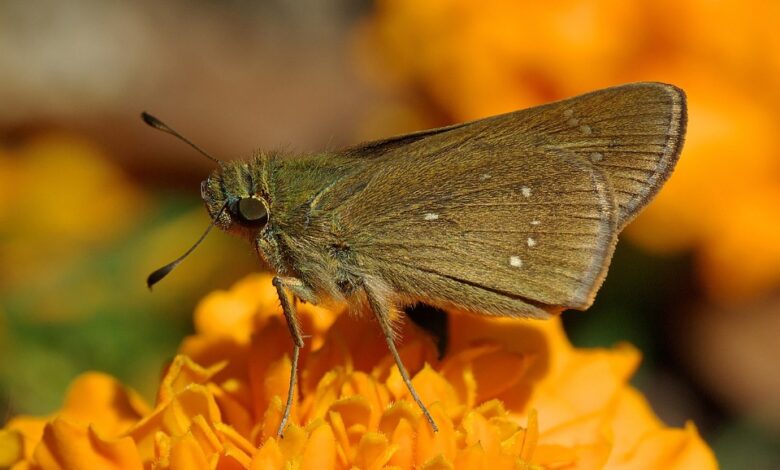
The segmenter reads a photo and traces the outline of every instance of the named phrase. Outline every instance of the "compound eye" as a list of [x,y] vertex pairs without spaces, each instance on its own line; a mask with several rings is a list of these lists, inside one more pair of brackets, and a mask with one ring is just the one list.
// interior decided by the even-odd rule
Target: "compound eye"
[[247,197],[239,199],[235,211],[240,223],[247,226],[262,226],[266,224],[268,219],[268,210],[265,202],[260,199],[253,197]]

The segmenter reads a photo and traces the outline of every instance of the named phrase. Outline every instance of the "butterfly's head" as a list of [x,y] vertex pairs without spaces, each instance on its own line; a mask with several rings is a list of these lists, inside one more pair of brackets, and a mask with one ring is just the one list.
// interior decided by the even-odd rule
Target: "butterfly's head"
[[201,195],[210,216],[216,225],[224,230],[253,239],[267,226],[270,215],[268,196],[261,183],[261,163],[258,159],[248,162],[224,162],[205,180],[201,184]]
[[195,149],[207,158],[218,164],[218,168],[201,184],[201,194],[211,218],[212,222],[194,245],[178,258],[150,274],[146,280],[149,288],[161,280],[188,256],[205,238],[213,226],[253,239],[259,240],[269,221],[269,201],[267,189],[262,183],[264,167],[262,158],[256,158],[249,162],[224,162],[215,158],[152,115],[144,112],[141,116],[144,122],[152,127],[175,136]]

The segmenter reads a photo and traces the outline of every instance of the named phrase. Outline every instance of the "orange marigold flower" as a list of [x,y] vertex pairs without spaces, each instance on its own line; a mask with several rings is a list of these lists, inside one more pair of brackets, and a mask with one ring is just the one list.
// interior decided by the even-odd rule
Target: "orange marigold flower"
[[452,315],[450,353],[439,362],[432,340],[409,325],[403,327],[400,351],[417,389],[441,428],[435,434],[410,397],[376,327],[371,321],[304,304],[298,310],[310,345],[304,350],[291,421],[283,439],[275,436],[288,386],[291,343],[268,276],[258,275],[242,280],[228,292],[218,292],[206,297],[196,311],[197,333],[183,342],[180,352],[164,372],[153,408],[145,405],[139,397],[104,374],[88,373],[76,379],[61,410],[51,418],[16,417],[0,433],[0,464],[17,469],[144,468],[167,469],[338,469],[423,468],[427,469],[662,468],[717,468],[713,455],[691,423],[683,429],[665,428],[654,415],[641,395],[627,384],[640,358],[636,350],[626,344],[610,350],[578,350],[569,344],[557,319],[549,322],[487,318],[461,314]]

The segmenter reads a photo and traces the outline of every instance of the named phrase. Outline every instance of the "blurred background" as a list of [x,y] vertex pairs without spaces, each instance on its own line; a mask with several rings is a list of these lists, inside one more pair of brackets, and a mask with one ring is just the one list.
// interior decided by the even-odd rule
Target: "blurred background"
[[261,267],[247,244],[215,231],[179,269],[150,293],[143,284],[147,274],[189,248],[209,222],[199,198],[199,183],[214,166],[183,144],[142,124],[138,116],[142,109],[154,113],[220,159],[242,158],[258,148],[305,152],[337,148],[359,141],[506,112],[624,82],[658,80],[684,87],[689,97],[689,134],[678,168],[658,198],[624,233],[604,287],[590,312],[563,314],[573,343],[587,348],[630,341],[645,354],[635,382],[670,426],[693,419],[726,468],[780,469],[780,194],[780,3],[774,1],[572,0],[539,3],[529,0],[362,0],[105,2],[100,0],[2,0],[0,8],[0,421],[19,413],[44,414],[57,408],[71,379],[84,370],[106,370],[150,398],[165,360],[172,356],[181,338],[192,331],[191,313],[199,298]]

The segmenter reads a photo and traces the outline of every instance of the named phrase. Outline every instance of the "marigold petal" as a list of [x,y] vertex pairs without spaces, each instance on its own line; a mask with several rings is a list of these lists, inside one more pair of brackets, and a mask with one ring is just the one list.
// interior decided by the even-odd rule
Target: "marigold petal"
[[561,466],[567,464],[576,465],[577,468],[602,468],[608,459],[612,448],[611,433],[607,424],[611,417],[612,409],[582,415],[578,415],[566,422],[560,424],[554,428],[546,430],[539,435],[539,440],[531,462],[552,466]]
[[140,456],[134,442],[130,439],[126,437],[116,439],[106,440],[101,436],[99,436],[96,430],[91,425],[87,429],[90,442],[94,450],[104,458],[116,463],[117,468],[130,469],[141,468],[141,461]]
[[205,368],[196,363],[189,357],[182,355],[177,355],[170,364],[161,382],[158,393],[157,400],[157,406],[165,403],[172,399],[180,392],[192,384],[205,384],[225,366],[225,362]]
[[[404,418],[398,421],[390,435],[390,441],[396,450],[391,457],[389,464],[403,469],[410,469],[414,468],[415,456],[415,450],[417,442],[415,431],[417,419],[412,420]],[[400,402],[407,404],[409,402]]]
[[471,447],[478,444],[484,453],[490,455],[499,454],[500,442],[494,428],[490,424],[482,415],[476,412],[469,412],[464,418],[460,426],[465,433],[464,442],[467,447]]
[[21,432],[13,429],[0,429],[0,468],[7,468],[24,459],[24,437]]
[[239,451],[248,456],[252,456],[257,448],[240,433],[232,427],[221,423],[214,423],[213,426],[220,440],[226,447]]
[[[323,345],[320,349],[311,354],[306,365],[307,375],[304,379],[304,389],[311,390],[335,364],[339,364],[349,372],[353,370],[369,371],[385,356],[387,349],[377,327],[375,335],[367,333],[366,329],[370,324],[351,315],[340,315],[327,331]],[[358,355],[353,354],[354,351],[361,351]]]
[[336,440],[331,428],[327,423],[322,423],[312,430],[301,457],[300,470],[334,470],[337,466]]
[[536,410],[532,410],[529,414],[526,431],[523,437],[521,450],[520,453],[520,457],[527,461],[530,461],[531,457],[534,454],[539,438],[538,419]]
[[568,355],[573,349],[564,332],[560,318],[556,316],[544,321],[525,319],[479,316],[462,312],[458,312],[450,316],[450,325],[452,334],[450,338],[450,347],[452,351],[462,350],[484,342],[502,345],[505,350],[534,357],[540,360],[534,363],[532,377],[541,376],[559,361],[566,362]]
[[[525,430],[515,423],[513,430],[505,429],[506,435],[500,444],[501,454],[513,456],[516,460],[524,465],[528,465],[531,461],[531,458],[536,450],[536,446],[538,438],[538,428],[536,420],[536,413],[533,409],[528,418],[528,423]],[[492,418],[491,425],[498,420],[503,418]]]
[[422,467],[427,464],[434,465],[440,465],[438,458],[440,457],[451,467],[450,462],[456,457],[456,434],[453,423],[446,413],[444,408],[440,402],[435,402],[428,407],[430,412],[440,431],[435,433],[431,427],[430,423],[423,418],[418,421],[416,432],[417,440],[416,445],[415,466]]
[[262,442],[270,438],[276,437],[279,425],[282,419],[284,406],[279,396],[273,396],[264,414],[261,422],[253,429],[252,438],[255,442]]
[[553,427],[546,429],[540,433],[540,443],[554,443],[571,446],[593,442],[597,440],[610,440],[611,433],[609,433],[607,424],[613,412],[613,409],[604,409],[592,413],[584,414],[577,414],[570,419]]
[[487,452],[480,443],[475,443],[460,451],[457,456],[453,465],[456,470],[470,470],[474,469],[483,470],[515,470],[516,466],[515,458],[509,455]]
[[170,451],[170,470],[176,470],[180,469],[207,470],[211,468],[205,452],[192,435],[184,435],[172,440]]
[[[256,414],[259,414],[267,405],[264,399],[259,397],[280,397],[286,403],[288,393],[290,385],[292,367],[292,363],[289,356],[285,355],[280,359],[268,364],[262,391],[262,395],[256,395],[254,403]],[[299,410],[297,406],[299,394],[297,384],[294,390],[290,419],[295,421]]]
[[360,435],[366,432],[369,428],[369,423],[371,415],[371,407],[365,397],[359,395],[349,396],[336,401],[331,406],[329,410],[329,415],[338,414],[349,436]]
[[325,339],[325,335],[330,329],[332,325],[341,314],[345,307],[344,305],[327,307],[304,303],[298,303],[298,310],[299,316],[304,320],[303,325],[304,329],[307,333],[308,339],[306,346],[312,350],[316,350],[322,347]]
[[[170,455],[172,443],[171,437],[163,432],[156,432],[153,437],[154,455],[153,461],[162,468],[167,468],[170,464]],[[153,459],[144,459],[148,461]]]
[[[239,401],[236,396],[243,396],[247,391],[236,392],[229,382],[218,386],[212,383],[207,384],[207,388],[214,397],[218,405],[222,415],[222,420],[232,426],[238,434],[245,436],[250,435],[254,423],[254,419],[247,406],[247,401]],[[242,387],[246,384],[241,383],[235,386]]]
[[[412,383],[424,403],[430,407],[431,404],[437,402],[453,417],[462,415],[464,405],[460,402],[454,389],[450,383],[428,365],[426,364],[421,371],[412,378]],[[404,397],[410,400],[412,399],[404,384]]]
[[226,336],[240,343],[248,343],[252,330],[253,317],[256,311],[253,304],[244,301],[236,296],[231,292],[215,291],[203,298],[196,307],[194,321],[196,332],[207,335]]
[[343,368],[337,367],[324,374],[313,393],[308,394],[301,405],[302,412],[313,419],[326,417],[327,412],[333,402],[340,398],[342,385],[345,379],[345,374]]
[[219,453],[223,451],[224,447],[215,433],[211,428],[202,415],[197,415],[192,418],[192,422],[190,428],[190,434],[195,440],[207,456],[209,456],[215,453]]
[[282,453],[288,461],[298,458],[303,452],[307,438],[307,434],[305,430],[297,425],[291,424],[285,430],[283,438],[277,442]]
[[560,445],[539,445],[533,457],[532,462],[545,468],[566,468],[599,469],[604,468],[609,452],[609,445],[604,443],[599,444],[570,446]]
[[473,359],[486,349],[493,350],[501,346],[489,346],[481,347],[477,347],[465,349],[454,353],[445,359],[441,367],[441,373],[452,385],[458,396],[460,402],[465,404],[469,408],[473,407],[477,402],[477,380],[473,365]]
[[476,444],[472,444],[458,453],[453,464],[454,469],[459,470],[485,470],[486,457],[485,452],[477,442]]
[[202,299],[196,307],[194,315],[194,320],[196,331],[203,334],[228,336],[240,342],[247,342],[251,334],[255,315],[270,315],[281,314],[275,289],[270,281],[271,276],[264,274],[248,276],[234,284],[229,291],[214,291]]
[[266,317],[281,314],[276,290],[271,282],[272,275],[264,274],[252,274],[235,283],[228,291],[221,290],[215,291],[203,298],[195,308],[195,330],[200,334],[228,336],[240,342],[246,342],[253,329],[255,315]]
[[172,412],[166,417],[175,419],[175,425],[172,419],[165,420],[171,425],[170,429],[174,435],[179,431],[186,431],[189,427],[193,419],[199,416],[203,417],[210,422],[217,422],[221,420],[221,413],[217,404],[207,387],[200,385],[192,384],[176,396],[171,407],[167,408]]
[[248,360],[249,368],[248,372],[250,393],[252,398],[252,410],[255,416],[262,416],[273,397],[278,396],[286,398],[290,380],[292,343],[289,337],[289,331],[279,318],[273,317],[252,338]]
[[479,385],[477,390],[476,403],[481,403],[496,397],[511,388],[525,376],[529,361],[522,355],[505,351],[494,351],[478,356],[474,361],[471,367],[475,374],[475,380]]
[[442,454],[438,454],[418,467],[422,470],[451,470],[454,468],[452,463]]
[[57,417],[45,427],[42,439],[34,451],[33,460],[44,469],[74,469],[94,468],[136,470],[142,470],[141,460],[133,440],[129,438],[123,438],[112,440],[103,440],[93,429],[73,424]]
[[515,386],[526,374],[529,362],[526,356],[507,351],[497,344],[469,348],[455,353],[446,359],[441,367],[441,373],[455,388],[463,403],[470,407],[496,397]]
[[[410,330],[409,336],[403,336],[403,334],[398,334],[404,339],[402,343],[397,346],[401,360],[409,373],[412,375],[423,368],[425,364],[434,364],[438,363],[438,355],[433,342]],[[372,375],[382,380],[397,372],[397,368],[394,357],[388,353],[387,349],[383,341],[381,355],[381,360],[372,368]]]
[[684,429],[677,429],[663,428],[644,436],[639,442],[634,452],[616,461],[611,461],[606,468],[635,469],[652,469],[661,468],[673,470],[694,468],[703,470],[719,468],[712,450],[704,442],[699,435],[695,426],[689,422]]
[[627,387],[619,393],[611,421],[613,447],[610,457],[610,462],[622,459],[624,455],[633,452],[643,436],[663,427],[662,423],[654,413],[646,399],[633,387]]
[[376,379],[362,372],[353,372],[348,378],[341,387],[341,396],[345,396],[354,395],[364,397],[367,403],[369,412],[369,418],[366,422],[367,429],[376,429],[380,419],[382,410],[386,409],[390,402],[390,395],[385,387],[380,386]]
[[218,456],[216,463],[211,466],[214,470],[244,470],[248,468],[251,462],[248,457],[242,454],[236,454],[231,450],[227,450]]
[[635,349],[626,345],[622,345],[612,350],[579,351],[572,354],[566,364],[560,367],[560,372],[549,375],[537,384],[530,399],[538,410],[545,410],[540,422],[540,429],[545,430],[569,421],[579,415],[589,414],[610,406],[626,383],[639,361],[639,354]]
[[113,377],[100,373],[86,373],[79,376],[70,386],[65,402],[59,415],[71,423],[94,426],[101,434],[109,436],[117,436],[150,411],[149,408],[137,394],[127,389]]
[[280,449],[276,438],[272,437],[267,439],[255,454],[249,468],[251,470],[281,470],[285,468],[285,457]]
[[244,382],[248,380],[248,344],[241,344],[234,339],[229,337],[206,335],[194,335],[185,338],[179,348],[178,353],[190,358],[196,363],[206,368],[218,365],[225,365],[209,379],[217,382],[233,379]]
[[12,419],[7,423],[5,430],[17,432],[22,436],[23,440],[24,459],[31,459],[33,451],[35,447],[41,439],[45,427],[48,423],[48,419],[44,418],[39,418],[24,416],[20,416]]
[[137,423],[126,434],[134,439],[137,444],[140,453],[145,459],[151,457],[154,451],[155,433],[162,431],[171,436],[181,436],[187,434],[190,430],[193,418],[200,415],[209,422],[220,422],[220,412],[215,400],[206,387],[196,384],[192,384],[167,402],[162,404],[152,413]]
[[346,465],[352,461],[353,453],[353,447],[350,441],[348,433],[341,416],[339,413],[330,412],[328,415],[328,421],[333,431],[335,437],[338,444],[337,449],[339,459]]
[[358,445],[356,454],[353,463],[361,469],[372,470],[378,470],[384,467],[391,458],[395,450],[394,446],[390,445],[386,436],[383,434],[375,432],[368,432],[363,435]]
[[391,435],[403,419],[412,425],[416,425],[420,413],[415,404],[405,400],[395,402],[385,409],[383,413],[378,427],[379,431],[387,435]]
[[[276,290],[271,281],[273,276],[266,274],[252,274],[239,281],[228,290],[215,291],[204,298],[197,306],[194,317],[196,330],[199,335],[210,337],[221,337],[233,340],[240,344],[247,344],[253,331],[258,331],[272,318],[280,318],[282,314]],[[316,349],[321,345],[323,333],[328,329],[339,314],[341,309],[332,309],[301,303],[298,306],[298,314],[307,335],[307,346]]]
[[[337,387],[327,387],[334,384],[337,378],[342,377],[345,373],[353,370],[352,360],[349,352],[336,343],[329,331],[329,335],[322,347],[309,355],[301,382],[301,388],[307,397],[313,394],[320,395],[327,393],[332,395],[331,400],[338,398],[341,382],[339,381]],[[319,406],[320,411],[324,412],[323,406]],[[316,416],[322,416],[318,412]]]

